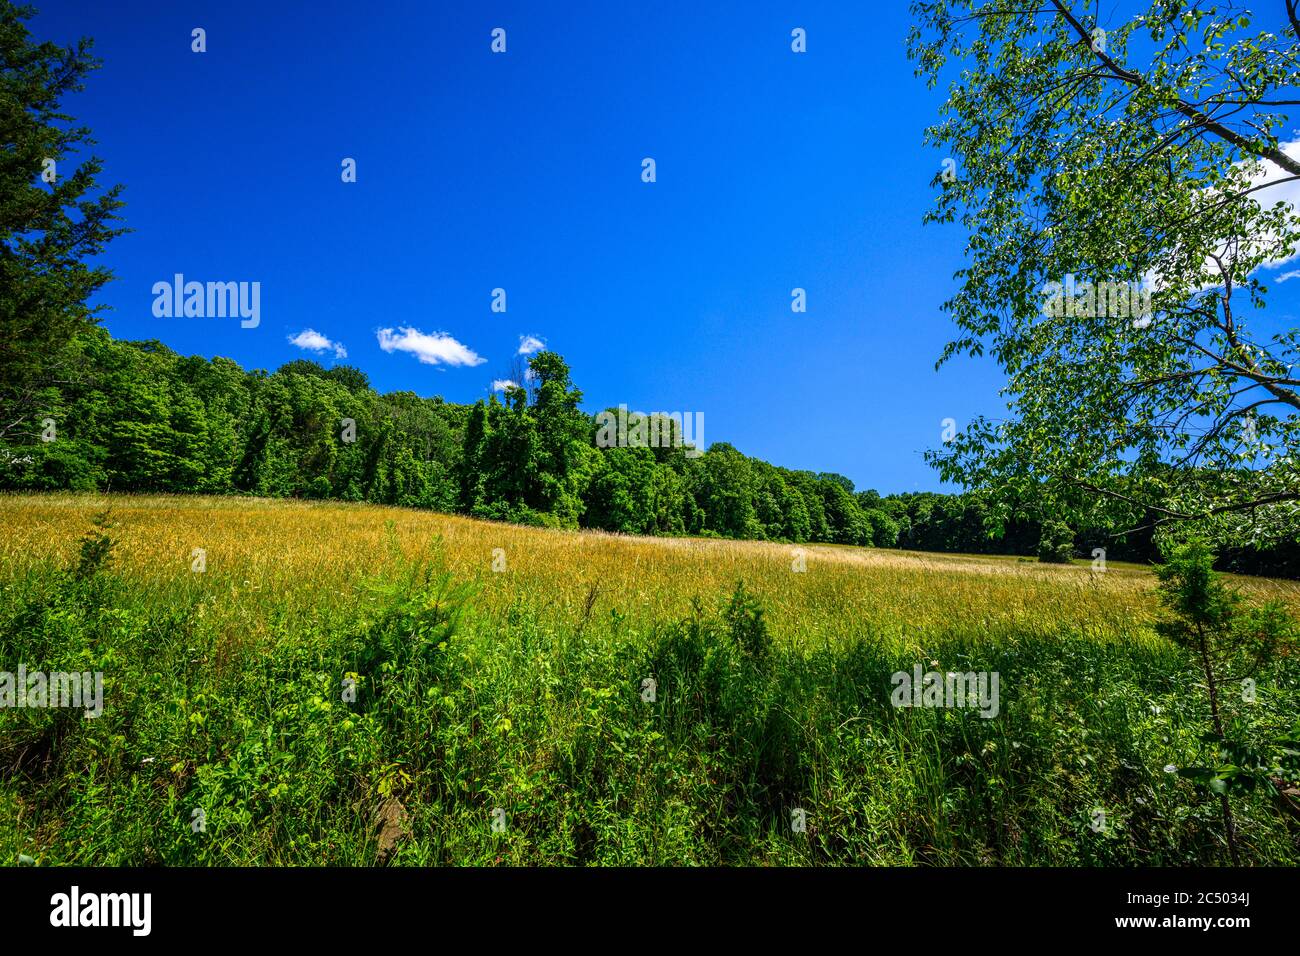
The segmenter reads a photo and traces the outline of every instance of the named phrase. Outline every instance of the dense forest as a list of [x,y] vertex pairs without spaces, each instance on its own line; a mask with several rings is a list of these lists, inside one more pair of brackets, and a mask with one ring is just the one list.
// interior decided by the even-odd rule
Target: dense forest
[[[1026,513],[996,520],[979,495],[923,493],[882,496],[837,474],[790,470],[745,455],[727,443],[716,443],[697,455],[670,420],[661,423],[670,440],[648,448],[634,413],[612,447],[598,439],[599,417],[585,413],[565,361],[552,351],[532,356],[525,387],[509,386],[502,397],[463,406],[406,392],[378,394],[355,367],[294,360],[272,373],[245,370],[227,358],[182,357],[159,342],[116,342],[100,327],[85,330],[67,355],[61,382],[41,392],[35,432],[10,436],[0,451],[0,486],[9,489],[98,489],[213,493],[380,502],[520,523],[636,534],[709,536],[790,542],[819,542],[932,551],[1028,555],[1058,561],[1104,547],[1110,559],[1146,561],[1155,556],[1149,534],[1121,534],[1106,525],[1073,528]],[[1224,566],[1263,573],[1286,573],[1300,564],[1293,547],[1225,554]]]

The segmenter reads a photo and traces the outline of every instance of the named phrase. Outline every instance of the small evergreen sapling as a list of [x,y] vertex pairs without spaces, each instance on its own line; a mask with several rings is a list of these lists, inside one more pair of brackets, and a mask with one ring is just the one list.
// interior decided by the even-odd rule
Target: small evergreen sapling
[[1249,706],[1229,708],[1226,688],[1240,686],[1274,656],[1294,642],[1295,625],[1277,601],[1254,607],[1246,607],[1240,594],[1228,588],[1212,569],[1214,554],[1203,541],[1193,540],[1174,549],[1166,564],[1156,567],[1162,603],[1169,614],[1156,625],[1161,634],[1194,654],[1204,676],[1212,727],[1202,738],[1205,749],[1202,764],[1180,768],[1177,773],[1218,797],[1230,856],[1234,865],[1240,865],[1239,839],[1229,797],[1250,793],[1261,785],[1273,787],[1284,802],[1288,765],[1294,770],[1296,740],[1267,741],[1256,725]]

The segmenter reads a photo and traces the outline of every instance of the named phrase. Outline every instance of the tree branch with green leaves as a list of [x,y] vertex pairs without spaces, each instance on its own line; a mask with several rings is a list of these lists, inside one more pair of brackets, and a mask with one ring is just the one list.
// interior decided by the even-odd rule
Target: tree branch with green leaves
[[948,94],[925,138],[955,160],[955,176],[936,177],[937,200],[926,221],[959,225],[969,237],[956,293],[943,305],[959,330],[937,364],[962,356],[991,357],[1006,372],[1005,417],[976,418],[951,442],[927,456],[946,480],[980,489],[1001,507],[1083,517],[1106,510],[1135,527],[1180,534],[1189,529],[1240,545],[1300,537],[1300,382],[1296,326],[1267,308],[1266,270],[1295,256],[1300,218],[1279,196],[1300,173],[1300,144],[1291,147],[1280,135],[1300,97],[1300,51],[1292,4],[1284,27],[1269,31],[1236,4],[1153,2],[1140,16],[1105,22],[1064,0],[1024,9],[1001,0],[916,1],[908,48],[919,76]]

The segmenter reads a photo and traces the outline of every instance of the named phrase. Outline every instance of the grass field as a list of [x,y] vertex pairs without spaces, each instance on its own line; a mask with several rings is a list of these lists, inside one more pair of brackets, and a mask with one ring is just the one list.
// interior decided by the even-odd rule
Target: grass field
[[[794,547],[770,543],[638,538],[534,529],[379,506],[220,498],[57,494],[0,497],[0,670],[104,672],[104,714],[92,720],[70,709],[0,709],[0,862],[101,864],[1211,864],[1225,861],[1217,804],[1165,769],[1192,760],[1208,717],[1193,661],[1154,633],[1155,577],[1143,567],[1044,566],[1023,560],[814,546]],[[998,672],[1002,704],[992,719],[970,710],[891,707],[891,674],[922,669]],[[1236,802],[1249,862],[1295,864],[1300,858],[1300,830],[1262,792]],[[1252,716],[1281,732],[1300,712],[1300,661],[1279,656],[1259,676]],[[109,506],[111,555],[76,572],[80,544]],[[1236,578],[1249,598],[1278,597],[1300,613],[1300,584]]]

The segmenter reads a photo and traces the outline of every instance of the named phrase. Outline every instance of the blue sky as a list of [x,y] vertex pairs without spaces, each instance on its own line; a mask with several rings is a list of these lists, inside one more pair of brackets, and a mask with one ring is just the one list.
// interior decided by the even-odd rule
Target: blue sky
[[[703,412],[706,438],[787,467],[838,472],[885,493],[941,487],[920,452],[939,443],[942,421],[998,412],[1001,376],[990,362],[932,367],[952,329],[939,309],[963,260],[959,228],[921,226],[941,156],[920,142],[941,97],[915,78],[904,54],[905,3],[293,3],[115,3],[44,2],[30,27],[38,37],[64,42],[90,34],[105,65],[67,106],[95,134],[107,181],[125,183],[127,234],[104,255],[119,277],[98,298],[111,307],[103,323],[116,338],[157,338],[183,354],[226,355],[246,367],[273,369],[294,358],[336,359],[295,347],[288,339],[309,328],[341,345],[377,387],[472,403],[506,375],[523,336],[536,336],[567,359],[589,411],[624,403],[637,410]],[[189,280],[261,282],[261,325],[246,330],[236,318],[156,318],[151,287],[177,273]],[[424,364],[411,352],[382,350],[380,329],[443,333],[486,361],[475,365]],[[791,52],[791,29],[806,29],[808,53]],[[807,313],[791,312],[791,289],[806,289]],[[507,53],[491,53],[491,30],[505,28]],[[357,160],[357,182],[341,181],[343,158]],[[193,28],[206,30],[207,52],[191,52]],[[493,288],[506,289],[507,312],[491,311]],[[657,182],[640,180],[644,157],[655,158]]]

